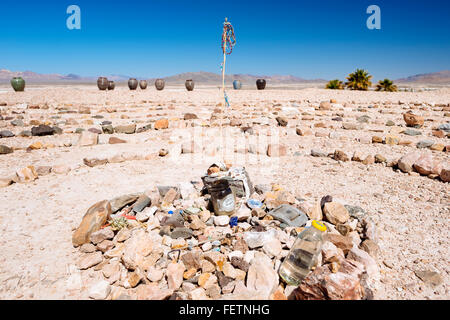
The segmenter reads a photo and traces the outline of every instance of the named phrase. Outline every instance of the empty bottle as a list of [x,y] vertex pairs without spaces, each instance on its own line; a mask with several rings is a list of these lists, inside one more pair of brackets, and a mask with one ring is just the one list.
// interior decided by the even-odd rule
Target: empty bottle
[[289,285],[293,285],[298,286],[301,282],[310,272],[313,267],[317,264],[317,260],[322,248],[323,240],[323,234],[326,230],[326,227],[321,223],[314,220],[311,227],[309,227],[299,234],[288,255],[280,267],[279,272],[280,277]]

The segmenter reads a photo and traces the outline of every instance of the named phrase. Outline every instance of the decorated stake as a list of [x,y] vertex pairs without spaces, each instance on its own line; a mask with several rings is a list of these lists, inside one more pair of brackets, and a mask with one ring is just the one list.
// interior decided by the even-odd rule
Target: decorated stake
[[226,17],[224,24],[223,22],[222,44],[223,57],[222,70],[222,76],[223,84],[222,88],[224,96],[224,98],[226,106],[229,106],[228,98],[226,94],[225,87],[225,71],[226,55],[227,55],[231,54],[232,50],[236,43],[234,32],[233,28],[230,22],[229,23]]

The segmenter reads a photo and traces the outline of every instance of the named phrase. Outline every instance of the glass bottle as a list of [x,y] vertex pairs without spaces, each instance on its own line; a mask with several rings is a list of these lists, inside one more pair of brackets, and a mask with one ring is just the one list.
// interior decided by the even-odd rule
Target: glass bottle
[[289,285],[293,285],[298,286],[305,277],[309,274],[311,270],[317,263],[317,259],[321,251],[323,240],[323,234],[326,230],[326,226],[317,221],[313,220],[311,227],[307,228],[299,234],[290,251],[280,267],[279,272],[280,277]]

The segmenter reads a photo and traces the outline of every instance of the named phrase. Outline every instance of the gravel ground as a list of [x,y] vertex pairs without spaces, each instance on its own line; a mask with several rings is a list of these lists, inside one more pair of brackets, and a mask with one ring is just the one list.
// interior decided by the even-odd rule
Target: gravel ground
[[[80,252],[72,246],[71,236],[87,209],[96,202],[124,194],[142,191],[158,185],[199,180],[211,163],[224,159],[246,167],[254,183],[278,183],[299,197],[313,202],[328,194],[346,203],[363,207],[377,225],[379,235],[381,280],[380,288],[376,294],[376,299],[449,299],[449,234],[446,226],[450,221],[450,185],[437,179],[405,174],[381,164],[364,165],[358,162],[338,162],[328,157],[318,158],[310,156],[311,149],[332,153],[337,149],[344,151],[351,157],[356,150],[364,155],[381,154],[389,160],[396,160],[406,153],[418,150],[414,143],[428,139],[448,146],[448,139],[431,136],[432,129],[450,120],[440,104],[450,104],[450,89],[429,92],[395,93],[332,91],[319,89],[285,90],[273,88],[263,91],[250,90],[232,91],[228,93],[232,106],[224,112],[227,118],[253,127],[254,135],[243,134],[238,127],[209,127],[214,109],[221,108],[221,92],[216,88],[199,87],[188,93],[183,88],[171,87],[159,92],[153,88],[133,92],[121,87],[111,92],[100,92],[94,86],[54,87],[29,87],[24,93],[0,92],[1,116],[22,116],[26,125],[30,120],[53,121],[64,130],[64,134],[44,137],[16,137],[0,139],[0,144],[15,148],[14,154],[0,155],[0,177],[5,177],[28,165],[40,166],[67,165],[73,170],[65,174],[52,173],[25,184],[15,183],[0,190],[0,299],[88,299],[87,290],[97,275],[91,271],[80,273],[74,266]],[[130,134],[113,134],[128,142],[123,144],[108,144],[109,135],[100,134],[99,145],[82,147],[76,145],[79,135],[72,132],[77,128],[99,128],[100,121],[109,120],[115,125],[137,122],[138,128],[163,117],[169,118],[169,129]],[[376,135],[384,138],[393,128],[406,129],[402,114],[409,110],[423,116],[426,120],[420,136],[396,135],[413,143],[408,146],[365,143],[359,142]],[[85,157],[106,158],[122,152],[140,155],[141,159],[103,165],[91,168],[82,164]],[[287,155],[277,158],[241,151],[253,144],[258,149],[265,150],[267,143],[281,143],[288,146]],[[434,287],[418,278],[414,273],[421,270],[437,271],[443,282]],[[180,144],[192,138],[201,147],[210,151],[193,154],[179,154]],[[356,119],[367,114],[370,120],[357,130],[343,130],[342,123],[358,123]],[[13,127],[10,120],[0,120],[0,130],[9,130],[16,134],[31,127]],[[319,102],[337,100],[331,111],[315,110]],[[27,152],[26,147],[37,141],[55,146]],[[426,150],[440,160],[449,164],[449,153]],[[298,126],[311,128],[313,135],[299,136],[294,130]],[[275,118],[283,114],[289,121],[287,127],[277,127]],[[195,113],[199,119],[185,122],[182,117],[186,112]],[[77,125],[61,125],[57,122],[69,118],[77,120]],[[92,114],[78,114],[79,106],[90,106]],[[161,147],[170,150],[166,158],[157,155]],[[33,109],[29,106],[45,104],[49,109]],[[394,121],[395,127],[384,126],[387,120]],[[228,147],[212,152],[222,142]],[[337,116],[343,117],[343,122],[331,120]],[[220,140],[219,132],[226,132],[225,138]],[[61,113],[62,110],[75,110],[75,113]],[[103,115],[102,119],[92,119],[93,115]]]

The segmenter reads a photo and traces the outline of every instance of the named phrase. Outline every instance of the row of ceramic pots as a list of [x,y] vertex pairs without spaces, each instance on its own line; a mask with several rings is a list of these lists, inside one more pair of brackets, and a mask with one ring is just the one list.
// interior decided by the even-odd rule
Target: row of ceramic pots
[[[115,86],[114,81],[110,81],[105,77],[99,77],[97,81],[98,88],[101,90],[114,90]],[[128,86],[130,90],[136,90],[138,85],[144,91],[147,87],[147,80],[140,80],[139,82],[134,78],[130,78],[128,82]],[[21,77],[14,77],[11,81],[11,85],[15,91],[24,91],[25,85],[25,80]],[[162,79],[157,79],[155,82],[155,86],[157,90],[163,90],[166,82]],[[256,82],[257,89],[261,90],[265,89],[266,83],[265,79],[258,79]],[[194,82],[191,78],[185,82],[186,89],[189,91],[193,91],[194,87]],[[234,89],[239,90],[242,86],[241,81],[237,80],[233,80],[233,85]]]
[[[113,90],[115,86],[114,81],[108,81],[107,78],[103,77],[99,77],[97,81],[98,88],[101,90]],[[143,90],[145,90],[146,89],[148,84],[146,80],[140,80],[138,83],[138,80],[134,78],[130,78],[128,82],[128,86],[130,90],[136,90],[138,86]],[[155,86],[157,90],[163,90],[165,85],[165,81],[162,79],[157,79],[155,82]],[[187,80],[186,83],[186,87],[189,91],[193,91],[194,85],[192,80]]]

